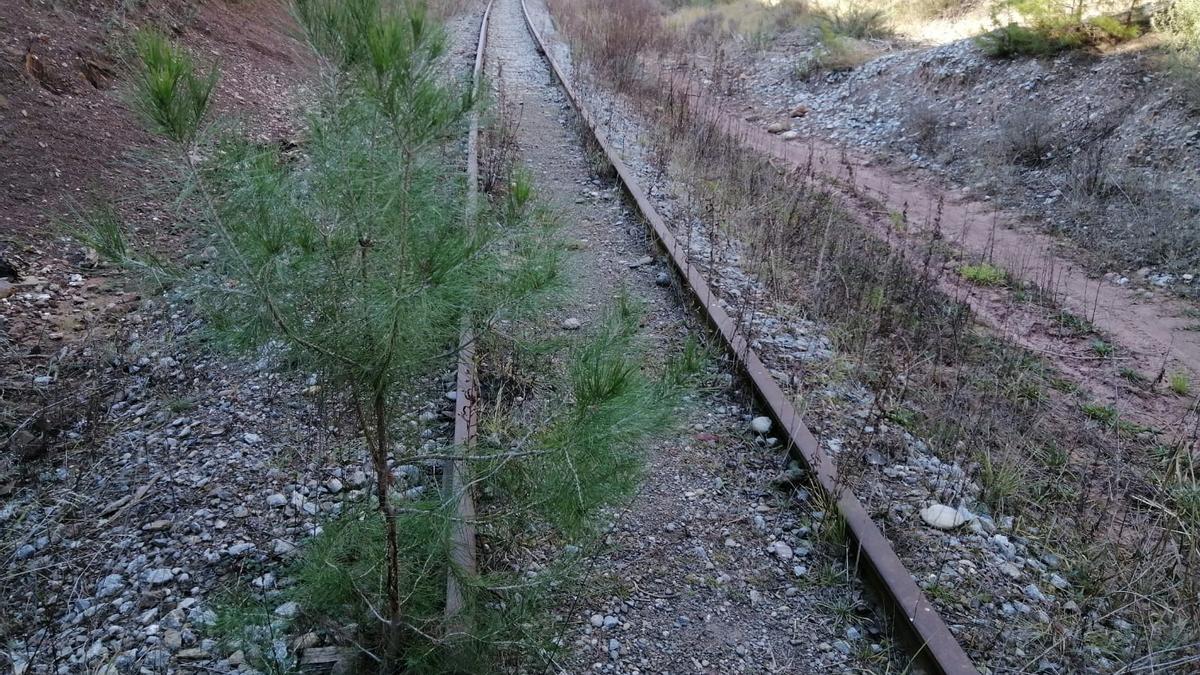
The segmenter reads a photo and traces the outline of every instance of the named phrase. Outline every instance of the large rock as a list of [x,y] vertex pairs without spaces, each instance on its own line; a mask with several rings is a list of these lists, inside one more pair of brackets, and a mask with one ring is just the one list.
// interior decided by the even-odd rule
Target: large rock
[[956,528],[967,522],[967,517],[959,509],[941,504],[933,504],[921,510],[920,515],[923,521],[932,527],[943,530],[948,530]]
[[142,579],[147,583],[153,585],[159,585],[164,584],[172,580],[174,575],[169,568],[156,568],[145,571],[142,575]]

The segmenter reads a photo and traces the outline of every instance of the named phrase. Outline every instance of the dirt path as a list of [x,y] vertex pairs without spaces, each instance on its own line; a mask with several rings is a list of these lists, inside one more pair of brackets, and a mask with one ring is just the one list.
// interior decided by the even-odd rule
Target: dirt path
[[[1130,399],[1130,383],[1119,375],[1127,368],[1153,381],[1160,373],[1186,372],[1193,383],[1200,377],[1200,332],[1192,329],[1196,324],[1194,304],[1118,282],[1119,277],[1093,278],[1066,242],[1022,227],[1020,216],[997,210],[963,191],[951,190],[920,178],[902,176],[862,155],[817,138],[788,140],[768,132],[756,116],[746,116],[715,100],[702,96],[700,105],[718,124],[753,148],[800,170],[811,166],[834,186],[851,215],[893,245],[903,247],[913,260],[920,260],[934,237],[958,251],[964,264],[986,259],[1007,271],[1012,287],[1021,284],[1039,289],[1051,306],[1016,299],[1010,289],[978,287],[950,269],[937,280],[944,293],[966,303],[981,321],[1010,341],[1048,358],[1069,378],[1108,402]],[[1133,391],[1141,399],[1136,407],[1121,412],[1142,423],[1160,428],[1172,426],[1186,416],[1192,400],[1171,395],[1156,397]],[[1090,348],[1093,337],[1060,330],[1058,309],[1086,320],[1117,348],[1115,358],[1101,358]],[[905,233],[893,226],[893,214],[906,214]]]
[[[782,455],[747,430],[751,412],[724,393],[707,394],[689,415],[685,434],[651,450],[646,482],[629,508],[615,515],[606,550],[597,555],[582,597],[566,600],[560,611],[570,633],[561,638],[569,652],[555,666],[559,672],[825,672],[846,667],[857,669],[887,660],[890,650],[862,601],[859,589],[836,574],[818,577],[810,568],[836,569],[809,540],[812,520],[783,493],[771,488]],[[564,235],[583,247],[569,264],[573,295],[564,314],[546,317],[546,332],[556,331],[567,315],[581,320],[585,334],[621,286],[647,307],[645,332],[657,351],[664,354],[687,333],[687,318],[670,290],[655,284],[662,262],[631,266],[649,252],[643,227],[621,203],[617,188],[593,179],[563,93],[555,86],[524,25],[519,0],[496,0],[489,37],[489,73],[521,116],[518,137],[524,162],[533,169],[541,195],[551,203],[565,225]],[[788,544],[786,557],[767,550],[777,540]]]

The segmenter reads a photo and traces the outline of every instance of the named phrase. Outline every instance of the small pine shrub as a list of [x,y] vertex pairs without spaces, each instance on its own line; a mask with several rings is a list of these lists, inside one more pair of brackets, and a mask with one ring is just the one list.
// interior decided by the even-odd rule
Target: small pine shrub
[[1053,0],[1001,0],[992,6],[993,29],[977,37],[976,42],[986,54],[995,58],[1009,59],[1024,56],[1042,57],[1069,50],[1093,46],[1106,42],[1122,42],[1137,38],[1141,33],[1141,27],[1107,16],[1099,16],[1089,20],[1084,19],[1086,5],[1083,1],[1066,4]]
[[1135,24],[1126,23],[1110,16],[1098,16],[1088,20],[1088,25],[1099,31],[1102,36],[1113,42],[1126,42],[1140,37],[1142,33],[1142,28]]
[[1074,34],[1062,34],[1020,25],[1014,22],[999,26],[975,39],[985,54],[994,58],[1009,59],[1021,56],[1046,56],[1077,47],[1082,44]]

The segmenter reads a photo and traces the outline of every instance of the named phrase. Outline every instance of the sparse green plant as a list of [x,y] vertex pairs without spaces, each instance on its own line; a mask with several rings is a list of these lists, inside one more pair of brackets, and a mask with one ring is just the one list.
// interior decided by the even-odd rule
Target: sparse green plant
[[1187,373],[1181,371],[1173,373],[1169,376],[1169,388],[1176,394],[1182,396],[1188,396],[1192,389],[1190,379]]
[[1066,310],[1060,310],[1056,316],[1056,321],[1060,327],[1064,328],[1070,331],[1074,334],[1083,334],[1095,332],[1095,327],[1090,321],[1071,312]]
[[1110,16],[1097,16],[1089,19],[1088,24],[1098,30],[1106,37],[1114,42],[1125,42],[1141,37],[1142,29],[1138,24],[1127,23]]
[[826,21],[817,25],[817,39],[810,53],[797,65],[796,74],[804,80],[824,71],[838,72],[851,70],[869,60],[872,51],[859,39],[839,34]]
[[222,647],[231,651],[242,650],[249,664],[268,675],[290,675],[296,671],[296,663],[289,649],[278,650],[275,646],[283,637],[287,621],[274,613],[274,606],[269,605],[260,598],[242,588],[233,588],[214,597],[212,602],[216,620],[206,629],[206,633],[217,641]]
[[839,594],[830,599],[816,602],[817,606],[824,610],[826,614],[835,620],[839,627],[851,626],[859,619],[857,603],[849,594]]
[[919,413],[911,408],[900,406],[888,412],[888,419],[907,430],[912,431],[916,431]]
[[1059,469],[1067,466],[1069,459],[1069,453],[1056,443],[1049,443],[1040,449],[1039,455],[1045,465],[1050,468],[1055,469]]
[[1200,483],[1193,481],[1176,485],[1170,490],[1180,521],[1192,532],[1192,536],[1200,536]]
[[[415,454],[396,456],[393,403],[399,388],[452,360],[464,321],[482,334],[498,315],[517,316],[558,281],[558,254],[551,221],[531,205],[535,194],[526,174],[517,174],[499,206],[465,223],[466,185],[443,147],[454,142],[473,103],[473,94],[444,79],[445,36],[419,2],[297,0],[296,13],[305,35],[330,68],[328,86],[310,112],[304,156],[297,162],[281,162],[275,150],[229,133],[209,135],[211,93],[217,72],[161,36],[146,33],[137,40],[140,62],[133,105],[168,142],[188,182],[185,195],[199,215],[192,223],[217,252],[212,264],[183,273],[148,263],[191,297],[209,320],[210,333],[235,345],[256,346],[273,339],[287,346],[288,362],[316,372],[352,407],[374,471],[372,508],[329,523],[299,569],[295,597],[343,622],[356,622],[378,658],[411,671],[443,671],[482,657],[504,624],[507,644],[518,638],[506,610],[523,605],[522,596],[496,603],[486,579],[461,577],[474,640],[467,645],[427,639],[443,632],[446,573],[459,574],[448,551],[456,495],[424,504],[392,490],[391,461],[420,461]],[[542,435],[527,457],[540,467],[529,494],[547,497],[536,505],[554,525],[582,531],[600,505],[626,494],[636,475],[638,439],[669,428],[675,388],[646,383],[631,345],[630,324],[600,347],[583,347],[583,365],[574,372],[576,407]],[[91,230],[122,263],[137,258],[112,222],[95,221]],[[480,448],[479,465],[494,473],[488,451],[515,467],[509,448]]]
[[1131,383],[1140,385],[1146,382],[1147,378],[1135,369],[1128,367],[1122,367],[1119,371],[1119,376]]
[[1081,410],[1087,417],[1101,423],[1106,427],[1114,430],[1123,435],[1133,435],[1150,430],[1142,426],[1121,418],[1115,407],[1098,403],[1086,403],[1081,406]]
[[187,398],[177,398],[168,402],[167,406],[170,411],[174,413],[183,413],[191,410],[195,408],[196,404],[194,400]]
[[979,262],[981,263],[964,265],[959,268],[960,275],[966,280],[974,284],[984,286],[996,286],[1004,284],[1007,280],[1007,274],[1002,268],[987,262]]
[[1108,16],[1101,16],[1086,20],[1087,4],[1084,0],[1000,0],[991,6],[993,29],[977,37],[977,42],[986,54],[996,58],[1013,58],[1019,56],[1045,56],[1066,50],[1096,45],[1102,42],[1121,42],[1134,39],[1141,34],[1140,26]]
[[1097,355],[1103,357],[1110,357],[1115,353],[1115,349],[1113,345],[1101,339],[1096,339],[1091,341],[1090,346],[1091,350]]
[[997,457],[988,452],[979,457],[979,481],[982,488],[982,498],[997,514],[1010,510],[1016,497],[1022,490],[1024,483],[1024,472],[1019,464],[1005,458]]
[[684,385],[695,382],[704,373],[712,359],[707,346],[693,335],[689,335],[685,340],[680,352],[668,361],[666,369],[666,381],[679,385]]
[[994,58],[1009,59],[1021,56],[1046,56],[1078,46],[1078,42],[1072,39],[1050,35],[1038,30],[1010,22],[996,27],[977,38],[977,43],[986,54]]
[[1175,84],[1182,100],[1194,112],[1200,111],[1200,52],[1176,49],[1169,52],[1163,59],[1165,69]]
[[597,509],[629,495],[639,480],[645,443],[672,430],[672,416],[684,387],[689,386],[695,374],[668,367],[659,380],[648,379],[642,368],[642,349],[634,338],[643,312],[623,293],[593,337],[573,353],[568,371],[572,405],[532,441],[540,453],[531,460],[511,467],[504,475],[511,494],[518,494],[549,522],[572,537],[585,534]]
[[1081,408],[1085,415],[1094,420],[1110,425],[1114,424],[1118,417],[1116,409],[1114,407],[1098,403],[1086,403]]
[[836,588],[845,585],[847,579],[846,572],[840,569],[831,562],[825,562],[815,566],[811,573],[811,577],[818,588]]
[[929,584],[924,587],[925,594],[930,598],[944,605],[951,605],[959,602],[959,596],[953,587],[935,582]]

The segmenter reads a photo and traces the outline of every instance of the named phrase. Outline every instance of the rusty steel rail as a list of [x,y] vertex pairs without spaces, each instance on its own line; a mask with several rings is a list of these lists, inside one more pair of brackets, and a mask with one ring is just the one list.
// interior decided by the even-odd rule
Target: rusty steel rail
[[[460,614],[466,602],[458,575],[475,575],[477,571],[477,547],[474,500],[466,476],[468,463],[462,459],[446,462],[443,478],[446,498],[456,500],[455,524],[451,537],[451,568],[447,575],[445,616],[447,620],[447,634],[462,633],[464,620]],[[456,381],[454,440],[455,447],[464,453],[474,446],[477,434],[479,389],[476,371],[475,336],[469,325],[465,323],[461,335]],[[470,113],[467,143],[467,188],[463,227],[471,227],[477,211],[479,170],[478,154],[479,116],[477,107]],[[476,98],[481,87],[490,14],[493,3],[489,0],[481,19],[471,86]]]
[[858,549],[858,568],[864,579],[878,591],[895,625],[906,633],[919,661],[941,673],[949,675],[971,675],[979,672],[896,554],[891,545],[851,490],[838,481],[836,468],[822,450],[794,407],[737,325],[720,305],[700,271],[691,264],[687,252],[658,213],[628,167],[618,155],[554,58],[548,44],[534,25],[526,0],[521,0],[525,23],[573,106],[615,170],[624,188],[648,223],[675,270],[684,280],[708,322],[721,336],[763,404],[786,435],[788,453],[805,464],[828,494],[836,496],[838,508]]

